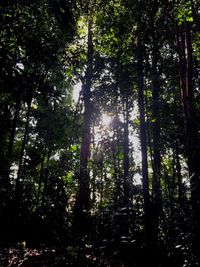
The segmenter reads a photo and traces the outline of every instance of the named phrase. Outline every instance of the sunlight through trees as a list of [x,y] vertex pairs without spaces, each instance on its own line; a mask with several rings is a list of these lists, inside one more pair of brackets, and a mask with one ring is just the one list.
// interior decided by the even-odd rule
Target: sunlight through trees
[[191,267],[200,265],[200,143],[200,99],[199,95],[200,37],[200,1],[118,0],[113,1],[97,0],[88,1],[70,0],[59,0],[13,1],[9,0],[0,2],[0,174],[0,266],[58,266],[153,267],[184,266]]

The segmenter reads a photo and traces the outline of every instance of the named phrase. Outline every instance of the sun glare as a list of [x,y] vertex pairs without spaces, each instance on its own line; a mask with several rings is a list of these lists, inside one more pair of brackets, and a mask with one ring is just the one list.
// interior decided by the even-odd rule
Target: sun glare
[[105,114],[103,114],[102,117],[102,124],[107,127],[109,126],[112,120],[112,119],[109,115]]
[[79,97],[82,85],[81,81],[80,83],[79,81],[75,86],[74,84],[73,94],[73,98],[76,104],[78,101]]

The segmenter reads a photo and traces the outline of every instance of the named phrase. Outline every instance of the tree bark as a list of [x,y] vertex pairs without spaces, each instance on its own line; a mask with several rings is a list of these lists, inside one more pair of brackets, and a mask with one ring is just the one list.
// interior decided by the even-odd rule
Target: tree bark
[[144,93],[144,83],[143,62],[143,50],[142,41],[140,36],[138,36],[137,51],[137,70],[138,82],[137,80],[138,86],[138,103],[140,119],[140,141],[141,145],[142,165],[142,183],[143,187],[144,209],[144,221],[145,239],[146,247],[147,251],[148,251],[151,245],[151,226],[152,222],[151,221],[150,204],[149,183],[148,166],[147,145],[146,127],[145,114]]
[[130,204],[130,195],[131,189],[130,191],[131,183],[129,175],[129,134],[129,113],[128,88],[124,88],[125,92],[124,93],[123,100],[124,104],[123,102],[124,128],[124,139],[123,150],[124,155],[123,160],[124,178],[124,201],[126,206],[129,206]]
[[113,171],[113,176],[115,183],[116,188],[115,191],[114,197],[114,201],[116,208],[119,206],[121,196],[120,183],[119,171],[117,167],[117,161],[116,152],[117,154],[116,148],[117,144],[116,143],[116,139],[118,138],[117,131],[114,127],[113,135],[112,146],[112,153],[113,165],[114,173]]
[[183,110],[184,114],[185,126],[185,152],[187,157],[190,180],[191,190],[191,197],[193,213],[194,229],[194,248],[199,261],[200,234],[199,230],[200,226],[200,169],[199,165],[200,159],[200,151],[199,136],[196,118],[195,111],[194,103],[195,101],[194,97],[193,78],[193,74],[192,43],[191,38],[190,25],[188,22],[184,22],[184,24],[179,27],[177,32],[178,38],[179,57],[180,75],[180,84],[182,96]]
[[40,200],[41,189],[43,177],[44,171],[44,163],[46,155],[46,150],[47,150],[46,146],[46,142],[45,145],[41,161],[40,167],[40,171],[38,185],[38,189],[36,202],[36,206],[38,209]]
[[27,142],[28,142],[29,128],[29,122],[31,111],[31,109],[32,95],[31,95],[29,100],[27,102],[28,107],[27,108],[26,121],[25,126],[23,139],[20,154],[19,163],[17,176],[16,183],[16,196],[18,199],[19,195],[20,185],[20,180],[22,176],[23,172],[24,156],[24,154]]
[[45,168],[44,177],[44,186],[42,194],[42,202],[41,204],[43,210],[45,206],[45,205],[47,190],[48,185],[49,169],[49,165],[51,154],[51,138],[50,133],[48,137],[47,152],[47,160]]
[[89,176],[88,169],[88,161],[90,153],[91,134],[90,130],[91,122],[92,111],[91,104],[91,91],[93,71],[93,52],[92,31],[93,19],[94,18],[90,17],[88,23],[88,45],[87,56],[88,60],[87,65],[84,82],[82,87],[83,93],[84,106],[83,125],[82,140],[80,156],[80,165],[79,182],[79,186],[74,212],[74,223],[80,223],[80,219],[85,221],[85,216],[88,213],[90,204]]
[[0,185],[7,190],[8,189],[10,185],[10,181],[8,179],[8,171],[7,167],[8,163],[7,155],[5,152],[7,148],[8,144],[7,145],[7,140],[9,133],[11,117],[9,106],[6,103],[4,106],[3,104],[0,110],[0,153]]
[[176,162],[175,160],[176,164],[176,172],[178,188],[178,193],[179,205],[182,210],[184,207],[185,192],[184,191],[182,177],[181,170],[180,155],[179,157],[178,145],[176,144],[175,152]]
[[160,183],[161,175],[161,159],[160,150],[161,146],[160,139],[160,83],[159,76],[157,68],[158,57],[157,53],[157,49],[158,49],[155,44],[153,44],[152,59],[152,107],[153,129],[153,183],[152,187],[153,199],[153,213],[154,229],[155,233],[154,234],[156,244],[157,242],[156,240],[158,236],[158,230],[159,216],[161,215],[162,209],[162,204],[161,187]]
[[7,175],[6,175],[8,180],[9,180],[11,164],[12,164],[13,153],[13,149],[15,136],[17,123],[19,115],[20,107],[20,100],[17,99],[16,101],[15,112],[12,124],[12,126],[9,138],[9,142],[7,155],[8,161],[7,171]]

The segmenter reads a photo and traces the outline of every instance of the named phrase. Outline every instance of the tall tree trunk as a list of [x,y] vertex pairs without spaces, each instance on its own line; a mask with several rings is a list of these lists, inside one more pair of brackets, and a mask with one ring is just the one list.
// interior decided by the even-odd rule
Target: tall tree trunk
[[193,213],[194,225],[194,247],[197,257],[200,258],[199,254],[200,240],[200,181],[200,169],[199,165],[200,159],[200,151],[199,136],[197,124],[194,107],[194,102],[193,75],[192,45],[190,29],[190,23],[186,22],[178,28],[178,45],[180,53],[179,52],[180,75],[180,83],[182,95],[183,109],[184,113],[185,125],[185,150],[188,161],[188,166],[190,179],[191,189],[191,196]]
[[[123,177],[121,169],[122,169],[121,162],[122,164],[120,155],[121,153],[121,141],[120,143],[121,134],[119,125],[117,122],[116,129],[116,161],[117,173],[117,177],[118,195],[118,204],[117,209],[122,206],[123,200]],[[118,117],[118,121],[119,123],[119,119]]]
[[7,139],[9,132],[11,121],[11,113],[8,105],[6,103],[4,106],[3,104],[0,110],[0,153],[0,186],[3,188],[8,189],[10,185],[10,182],[8,178],[8,168],[7,170],[8,161],[6,152],[7,148]]
[[[87,57],[88,59],[84,82],[82,88],[83,91],[84,107],[83,125],[82,140],[80,156],[80,165],[79,182],[79,186],[74,212],[74,224],[80,223],[80,220],[85,220],[85,216],[89,210],[90,198],[89,182],[88,163],[89,156],[90,152],[91,134],[90,130],[91,122],[92,111],[91,106],[91,91],[93,71],[93,52],[92,31],[93,19],[94,18],[90,17],[88,23],[88,46]],[[82,221],[83,225],[85,223]]]
[[152,186],[153,200],[153,209],[154,233],[155,243],[157,243],[159,218],[161,214],[162,210],[162,204],[161,187],[160,183],[161,175],[161,164],[160,145],[161,147],[160,138],[160,83],[159,76],[157,68],[158,58],[157,52],[158,48],[154,43],[153,47],[152,56],[152,107],[153,129],[153,182]]
[[[95,154],[93,153],[92,171],[91,190],[92,194],[91,198],[92,202],[92,204],[95,204],[96,200],[96,180],[98,167],[97,166],[97,160],[95,160]],[[93,151],[95,150],[95,131],[93,126],[92,131],[92,143]],[[100,151],[99,153],[101,153],[101,150]],[[101,149],[101,147],[99,148]]]
[[[5,182],[3,182],[4,184],[8,186],[10,183],[10,170],[12,162],[13,152],[14,141],[16,130],[17,122],[19,114],[20,106],[20,101],[18,100],[16,100],[14,116],[12,123],[10,123],[10,118],[9,120],[9,124],[11,124],[11,129],[10,131],[9,138],[8,146],[7,151],[6,158],[6,162],[4,162],[4,164],[2,159],[0,159],[2,165],[2,162],[4,166],[1,168],[0,177],[1,175],[1,171],[3,174],[2,177]],[[1,140],[6,140],[6,138],[1,137],[0,136]],[[3,132],[3,128],[2,130],[0,129],[1,134]],[[0,147],[3,148],[3,145]],[[2,171],[3,169],[3,172]]]
[[38,183],[38,190],[37,194],[36,207],[37,209],[39,206],[40,199],[41,189],[42,183],[44,171],[44,163],[46,155],[46,142],[45,145],[42,158],[40,166],[39,182]]
[[144,209],[144,221],[145,239],[146,247],[147,251],[148,251],[151,245],[151,229],[152,221],[151,223],[150,202],[149,185],[148,164],[147,150],[146,129],[145,114],[144,93],[144,83],[143,62],[143,51],[144,47],[143,47],[141,38],[142,37],[138,36],[137,53],[137,70],[138,82],[137,80],[138,86],[138,103],[140,119],[140,141],[141,145],[142,165],[142,183],[143,187]]
[[103,195],[104,181],[104,169],[103,160],[103,156],[100,163],[100,204],[104,203],[103,202]]
[[24,156],[24,154],[27,142],[28,142],[29,128],[29,121],[30,117],[31,109],[32,96],[31,96],[27,103],[28,107],[27,105],[26,121],[25,126],[23,139],[20,154],[19,163],[17,176],[16,183],[16,195],[17,199],[19,197],[20,185],[20,180],[22,176],[23,172]]
[[176,159],[175,163],[176,161],[176,172],[178,188],[178,196],[180,209],[184,209],[184,204],[185,194],[183,186],[181,170],[181,166],[179,153],[178,148],[178,144],[176,144],[175,153]]
[[46,200],[47,188],[48,183],[49,169],[49,165],[51,153],[51,136],[49,133],[48,138],[47,150],[47,160],[45,168],[44,177],[44,186],[42,194],[42,201],[41,205],[44,210]]
[[124,105],[124,142],[123,146],[124,152],[123,150],[124,156],[123,160],[124,176],[124,197],[125,205],[129,206],[130,202],[130,191],[131,183],[129,175],[129,111],[128,96],[127,92],[125,92],[124,101],[123,99]]
[[117,161],[116,152],[117,154],[116,148],[117,144],[116,146],[116,138],[118,138],[117,135],[117,130],[114,128],[113,134],[112,149],[113,168],[114,169],[113,172],[113,176],[115,183],[116,188],[115,191],[114,199],[115,207],[118,207],[119,205],[120,196],[121,192],[120,187],[120,181],[119,174],[118,176],[119,171],[117,167]]
[[18,98],[16,101],[15,112],[14,117],[12,122],[12,126],[9,138],[9,142],[7,156],[8,160],[7,173],[7,179],[9,179],[11,165],[12,163],[13,153],[13,149],[15,136],[17,124],[18,119],[19,115],[20,107],[20,101]]

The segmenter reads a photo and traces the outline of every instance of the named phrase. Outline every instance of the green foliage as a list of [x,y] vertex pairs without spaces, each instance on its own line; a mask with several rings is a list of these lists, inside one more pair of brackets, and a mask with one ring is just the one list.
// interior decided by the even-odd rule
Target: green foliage
[[[54,267],[68,265],[79,266],[146,266],[143,258],[148,259],[152,266],[195,266],[196,262],[192,245],[192,208],[188,183],[188,175],[185,143],[188,137],[185,133],[185,114],[183,114],[180,77],[181,69],[189,58],[188,47],[183,51],[179,49],[181,42],[185,44],[187,24],[191,34],[193,81],[192,99],[187,99],[196,113],[192,122],[199,121],[200,112],[198,89],[199,85],[199,34],[196,30],[194,10],[198,5],[197,1],[180,1],[176,3],[172,1],[91,1],[37,0],[31,3],[19,1],[1,1],[0,6],[0,58],[1,62],[0,81],[0,214],[2,221],[1,236],[3,241],[19,242],[19,238],[32,245],[63,246],[65,256],[61,259],[56,258]],[[146,195],[140,181],[144,178],[136,138],[141,130],[140,126],[146,127],[146,143],[150,194]],[[139,71],[144,83],[144,126],[140,120],[140,108],[135,108],[138,98]],[[90,95],[80,95],[80,103],[72,103],[73,85],[81,80],[83,87],[90,87]],[[81,142],[85,130],[90,130],[91,143],[89,148],[90,152],[84,166],[80,155],[88,152]],[[89,111],[92,118],[89,129],[85,129],[83,123],[85,98],[89,99]],[[86,198],[86,191],[90,193],[89,212],[85,212],[85,206],[76,207],[81,198]],[[88,19],[93,17],[92,36],[92,48],[88,49]],[[155,195],[156,188],[161,192],[159,201],[162,211],[158,217]],[[82,211],[81,218],[75,228],[74,221],[76,208]],[[85,167],[88,185],[80,174],[80,167]],[[101,119],[104,113],[110,116],[110,122],[106,123]],[[155,174],[159,167],[159,183],[155,183]],[[156,165],[155,151],[160,158],[160,166]],[[150,203],[148,212],[144,209],[145,201]],[[146,212],[149,213],[149,225],[146,225]],[[151,243],[145,242],[148,233]],[[160,130],[158,141],[155,130]],[[91,79],[87,80],[90,66]],[[158,107],[155,113],[155,98]],[[84,194],[79,194],[80,186]],[[139,52],[142,57],[139,65]],[[199,122],[195,123],[199,131]]]
[[192,7],[191,1],[181,1],[177,6],[175,9],[174,13],[176,18],[178,22],[178,25],[182,25],[183,23],[187,21],[188,22],[193,22],[194,20],[193,16]]

